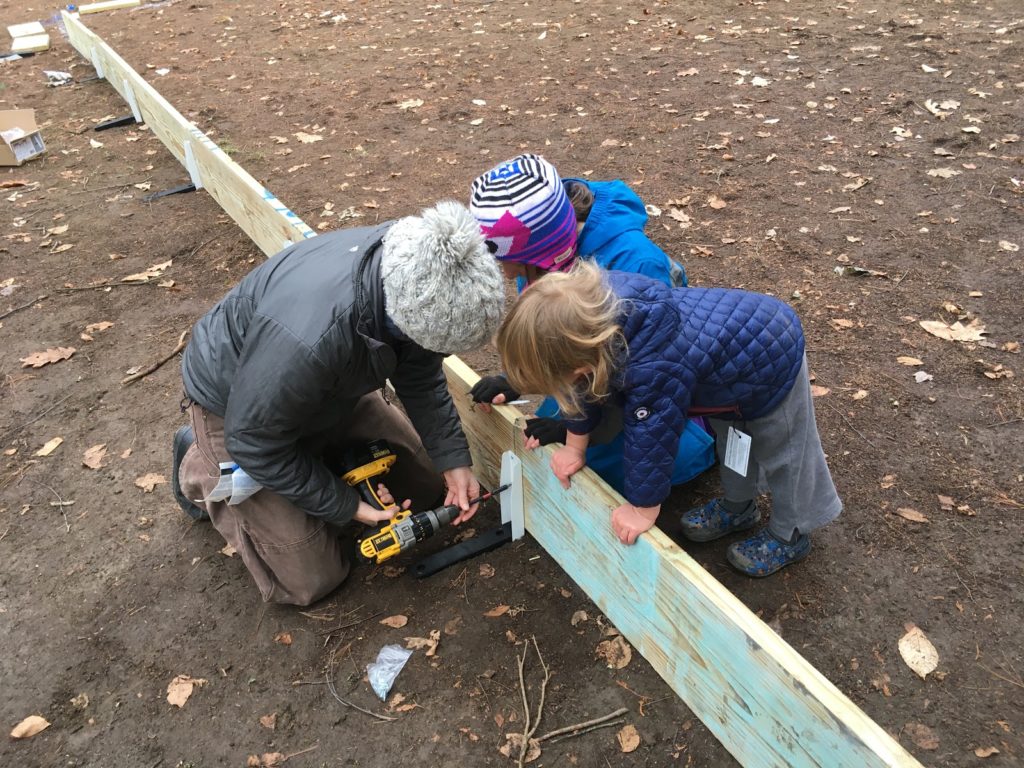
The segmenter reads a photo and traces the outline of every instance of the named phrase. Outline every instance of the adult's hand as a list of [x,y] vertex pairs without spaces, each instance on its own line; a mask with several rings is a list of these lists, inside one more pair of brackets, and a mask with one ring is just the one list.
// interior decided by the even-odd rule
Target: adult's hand
[[626,503],[613,510],[611,517],[612,528],[616,536],[623,544],[632,545],[641,534],[654,526],[660,511],[660,505],[652,507],[639,507]]
[[367,525],[373,526],[380,522],[387,521],[396,514],[400,509],[405,510],[410,508],[411,500],[405,500],[400,507],[396,504],[392,494],[385,484],[381,483],[376,488],[377,498],[386,505],[384,510],[378,509],[365,502],[361,501],[353,518]]
[[562,446],[553,452],[550,464],[552,470],[557,479],[561,482],[563,489],[569,489],[571,476],[585,467],[585,452],[571,446]]
[[480,495],[480,486],[479,482],[469,467],[457,467],[444,472],[443,475],[447,490],[445,505],[456,504],[462,511],[458,517],[452,523],[458,525],[472,517],[477,512],[478,504],[470,506],[469,502]]
[[500,374],[483,377],[471,388],[470,394],[475,403],[479,404],[482,411],[486,413],[490,412],[490,404],[501,404],[519,399],[520,393],[510,386],[505,376]]

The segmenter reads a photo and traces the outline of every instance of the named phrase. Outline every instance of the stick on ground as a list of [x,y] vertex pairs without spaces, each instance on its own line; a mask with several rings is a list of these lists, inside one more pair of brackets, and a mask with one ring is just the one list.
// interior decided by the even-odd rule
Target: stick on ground
[[182,332],[175,347],[172,352],[157,362],[149,366],[145,369],[122,379],[121,384],[126,386],[149,375],[157,370],[172,359],[184,349],[186,345],[185,340],[189,331],[187,330]]

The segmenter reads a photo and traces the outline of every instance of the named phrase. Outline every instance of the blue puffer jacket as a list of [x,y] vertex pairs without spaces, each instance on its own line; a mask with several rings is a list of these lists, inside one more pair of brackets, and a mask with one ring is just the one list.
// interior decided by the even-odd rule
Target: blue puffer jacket
[[563,179],[563,184],[577,183],[588,187],[594,196],[593,206],[577,239],[577,252],[585,258],[591,259],[603,268],[647,275],[668,285],[686,286],[686,276],[682,266],[671,259],[645,235],[644,230],[648,217],[642,200],[622,181],[591,181],[575,178]]
[[[655,506],[669,496],[674,457],[689,414],[712,414],[718,418],[752,420],[772,412],[788,394],[800,370],[804,353],[804,335],[794,309],[772,297],[740,290],[688,288],[674,290],[643,276],[619,272],[608,272],[609,285],[623,302],[622,330],[629,350],[612,383],[612,397],[624,407],[624,431],[625,497],[636,506]],[[590,432],[600,419],[600,407],[592,407],[581,420],[567,422],[570,430],[579,434]]]

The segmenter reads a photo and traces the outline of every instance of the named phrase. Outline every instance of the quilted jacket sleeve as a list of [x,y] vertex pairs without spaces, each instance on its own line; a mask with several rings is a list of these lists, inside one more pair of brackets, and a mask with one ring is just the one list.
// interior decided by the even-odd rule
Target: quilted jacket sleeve
[[413,344],[406,344],[400,352],[398,364],[392,380],[398,395],[437,471],[443,472],[456,467],[469,467],[472,462],[467,441],[464,434],[442,370],[442,355],[424,350]]
[[625,497],[632,505],[650,507],[661,503],[669,496],[675,458],[686,423],[686,414],[690,405],[692,380],[681,380],[663,365],[651,364],[633,372],[638,383],[627,390],[624,405],[624,451]]
[[257,314],[248,328],[247,337],[260,342],[247,344],[241,355],[231,389],[225,415],[225,447],[232,458],[262,487],[278,493],[309,514],[339,525],[351,521],[358,504],[358,495],[317,458],[301,448],[299,441],[301,426],[313,417],[333,389],[334,376],[316,356],[284,327]]

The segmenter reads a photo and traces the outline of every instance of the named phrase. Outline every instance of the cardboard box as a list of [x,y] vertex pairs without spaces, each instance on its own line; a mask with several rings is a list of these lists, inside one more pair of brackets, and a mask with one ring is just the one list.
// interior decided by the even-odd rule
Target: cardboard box
[[24,162],[43,153],[46,148],[35,120],[34,109],[0,111],[0,166],[19,166]]

